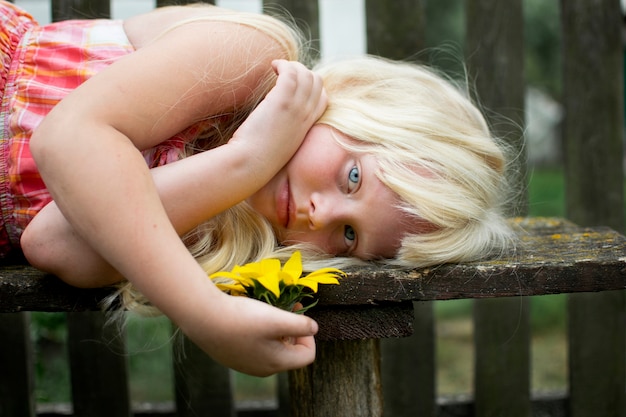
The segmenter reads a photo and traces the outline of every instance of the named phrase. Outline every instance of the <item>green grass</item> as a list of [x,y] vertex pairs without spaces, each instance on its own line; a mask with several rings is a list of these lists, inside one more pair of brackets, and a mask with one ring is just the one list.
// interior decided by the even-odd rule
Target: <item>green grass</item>
[[563,217],[565,214],[565,200],[564,179],[562,170],[554,168],[553,169],[533,170],[530,175],[528,190],[529,200],[529,216],[558,217]]

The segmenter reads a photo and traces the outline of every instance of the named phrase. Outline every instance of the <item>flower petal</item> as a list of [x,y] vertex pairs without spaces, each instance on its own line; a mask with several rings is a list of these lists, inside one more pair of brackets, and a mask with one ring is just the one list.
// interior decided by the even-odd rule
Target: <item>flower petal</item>
[[311,278],[317,275],[322,274],[331,274],[342,277],[346,277],[347,275],[346,273],[338,269],[334,268],[324,268],[316,270],[310,273],[305,277],[310,278]]
[[280,297],[279,280],[277,272],[273,273],[266,274],[257,278],[257,281],[264,287],[271,292],[278,298]]
[[259,271],[261,275],[272,274],[279,272],[281,268],[280,260],[273,258],[267,258],[269,259],[264,259],[258,264],[260,268]]
[[213,280],[221,278],[225,278],[233,280],[239,282],[242,278],[239,274],[231,272],[225,271],[219,271],[221,272],[217,272],[210,275],[209,278]]
[[216,283],[216,285],[220,290],[225,292],[227,291],[232,295],[243,295],[247,294],[245,289],[242,285],[238,284],[232,284]]
[[339,281],[335,275],[331,274],[319,274],[317,275],[312,277],[308,276],[305,277],[300,280],[304,279],[317,282],[317,283],[324,284],[339,284]]
[[317,293],[318,287],[318,282],[314,280],[310,280],[305,277],[300,279],[299,278],[298,284],[305,287],[309,288],[315,293]]
[[295,251],[292,255],[289,260],[287,260],[282,270],[285,273],[291,278],[290,280],[282,278],[286,285],[295,285],[302,274],[302,264],[301,255],[300,251]]
[[257,264],[252,263],[242,266],[237,266],[233,269],[233,273],[235,273],[247,278],[256,278],[262,274],[261,267]]

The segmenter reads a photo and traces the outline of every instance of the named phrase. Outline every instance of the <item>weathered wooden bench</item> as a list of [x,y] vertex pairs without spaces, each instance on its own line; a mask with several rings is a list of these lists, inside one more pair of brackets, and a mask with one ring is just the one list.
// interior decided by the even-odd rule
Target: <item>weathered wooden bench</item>
[[[320,288],[319,303],[310,313],[320,324],[317,359],[311,366],[289,373],[290,416],[381,416],[383,412],[383,379],[385,360],[381,371],[380,339],[410,336],[413,330],[414,302],[471,298],[521,297],[564,293],[626,290],[626,238],[607,227],[581,228],[559,218],[516,219],[521,242],[519,250],[514,255],[492,260],[407,271],[382,268],[353,270],[339,285]],[[72,368],[75,415],[130,415],[130,403],[117,382],[126,378],[125,371],[119,360],[123,356],[110,353],[108,345],[115,342],[115,332],[101,333],[102,316],[80,312],[98,311],[101,298],[109,294],[110,289],[83,290],[69,287],[55,278],[24,265],[13,265],[0,268],[0,313],[17,313],[28,311],[62,311],[71,313],[70,325],[85,338],[108,337],[98,350],[70,346],[70,355],[83,355]],[[0,354],[1,416],[22,415],[34,401],[32,397],[32,381],[28,381],[30,359],[11,348],[24,349],[14,330],[19,334],[21,320],[8,325],[2,320]],[[199,387],[188,389],[178,405],[181,409],[178,415],[209,415],[235,415],[226,374],[214,364]],[[196,361],[201,353],[191,351],[189,360]],[[265,410],[266,415],[279,415],[277,410]],[[403,372],[417,372],[409,367]],[[216,385],[216,375],[223,375]],[[417,392],[424,387],[411,387]],[[177,388],[183,389],[183,380]]]

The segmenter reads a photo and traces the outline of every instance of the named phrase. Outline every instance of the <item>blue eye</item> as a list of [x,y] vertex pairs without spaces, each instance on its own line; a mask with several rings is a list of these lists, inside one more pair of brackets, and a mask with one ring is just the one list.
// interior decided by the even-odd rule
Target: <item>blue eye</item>
[[359,185],[358,184],[360,180],[360,174],[359,169],[356,165],[350,169],[350,170],[348,174],[348,190],[351,191],[353,190],[355,185]]
[[344,228],[344,236],[349,245],[351,245],[354,241],[356,238],[356,233],[352,227],[348,225],[347,224]]

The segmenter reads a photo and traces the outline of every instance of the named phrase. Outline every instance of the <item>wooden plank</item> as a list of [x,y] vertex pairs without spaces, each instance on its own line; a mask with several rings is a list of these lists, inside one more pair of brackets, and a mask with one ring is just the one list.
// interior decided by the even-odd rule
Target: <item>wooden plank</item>
[[114,288],[88,289],[81,289],[70,286],[62,282],[58,278],[35,269],[27,265],[5,265],[0,265],[0,312],[42,311],[47,312],[73,312],[95,310],[100,310],[99,304],[102,299],[114,292]]
[[414,332],[410,337],[400,338],[390,338],[381,340],[383,394],[384,398],[384,415],[396,417],[434,417],[436,413],[436,400],[435,339],[433,302],[414,302],[415,311],[413,324]]
[[284,16],[286,10],[293,18],[297,26],[311,43],[307,46],[310,50],[311,58],[315,60],[320,57],[320,33],[319,10],[319,1],[286,0],[263,0],[263,12],[272,15]]
[[565,187],[566,207],[569,219],[583,226],[603,224],[619,231],[624,231],[623,163],[623,73],[622,21],[619,1],[613,0],[598,0],[591,3],[584,0],[562,1],[563,71],[563,93],[564,115],[563,128],[566,182]]
[[35,412],[33,347],[30,335],[30,313],[16,313],[0,315],[0,417],[7,417],[18,416],[35,417]]
[[157,7],[161,7],[173,5],[180,5],[196,3],[202,3],[215,4],[215,0],[156,0],[156,3]]
[[598,294],[577,294],[568,298],[569,358],[570,397],[569,402],[572,417],[590,417],[595,416],[622,417],[626,415],[624,368],[626,326],[623,291]]
[[[530,327],[528,316],[530,306],[526,296],[515,299],[496,298],[482,300],[474,305],[475,370],[474,375],[475,386],[474,401],[475,416],[530,416],[530,351],[528,343],[530,336]],[[495,311],[498,315],[497,320],[494,316]]]
[[[563,40],[563,93],[565,116],[563,124],[566,183],[566,207],[569,218],[582,225],[605,224],[617,230],[624,230],[623,206],[624,207],[622,158],[623,154],[623,66],[622,21],[619,1],[601,0],[592,3],[582,0],[561,0],[561,21]],[[616,293],[582,294],[569,297],[569,345],[570,410],[573,417],[609,416],[626,417],[626,335],[624,331],[626,327],[626,294],[621,291]]]
[[516,254],[492,260],[406,271],[374,267],[351,271],[339,286],[326,286],[320,289],[320,305],[373,305],[386,301],[419,300],[439,300],[473,298],[513,297],[578,292],[593,292],[626,288],[626,237],[608,228],[578,228],[550,219],[534,219],[529,221],[521,220],[519,224],[526,230],[537,224],[537,228],[527,234],[521,232],[520,248]]
[[175,393],[177,413],[177,417],[192,417],[201,416],[222,417],[236,417],[232,391],[231,371],[212,359],[185,336],[179,334],[173,345],[173,359],[175,382]]
[[316,417],[339,416],[381,417],[383,412],[380,369],[380,349],[378,340],[352,340],[348,341],[321,341],[317,343],[317,355],[314,363],[302,369],[289,371],[289,379],[292,417]]
[[[508,215],[523,215],[527,213],[526,176],[526,155],[524,151],[524,138],[522,130],[524,125],[524,102],[523,19],[522,0],[512,0],[505,2],[493,0],[473,0],[467,2],[466,13],[467,34],[466,39],[466,53],[470,78],[475,81],[478,98],[481,104],[490,110],[486,113],[491,130],[496,137],[503,138],[516,151],[507,175],[511,188],[517,192],[516,197],[509,202]],[[517,300],[476,300],[474,309],[475,343],[475,411],[477,417],[502,415],[523,417],[530,415],[530,371],[529,309],[521,308]],[[508,333],[516,336],[502,339],[502,335]]]
[[52,10],[52,21],[59,21],[71,19],[111,18],[111,9],[110,0],[51,0]]
[[118,326],[112,324],[106,325],[106,316],[99,312],[68,313],[68,353],[69,357],[74,414],[78,416],[103,417],[131,417],[131,411],[128,384],[127,362],[124,336]]
[[275,417],[290,417],[290,405],[289,382],[289,377],[287,372],[282,372],[278,374],[278,390],[277,388],[278,409]]
[[[322,307],[339,306],[376,306],[390,302],[526,296],[578,292],[591,292],[626,289],[626,237],[605,227],[581,228],[561,220],[549,218],[516,219],[515,223],[520,229],[520,247],[517,253],[497,259],[454,265],[445,265],[417,270],[400,270],[374,266],[350,271],[338,286],[322,286],[319,291],[319,304],[311,311],[321,311]],[[66,285],[56,278],[24,265],[0,267],[0,312],[39,311],[74,311],[97,310],[99,301],[114,289],[79,289]]]
[[367,50],[370,54],[382,56],[392,59],[407,59],[413,57],[424,49],[425,43],[425,12],[424,1],[420,0],[365,0],[366,10]]
[[413,305],[409,300],[399,303],[388,303],[371,306],[334,306],[326,308],[316,308],[309,310],[307,314],[318,322],[319,329],[315,339],[319,341],[344,340],[360,340],[370,338],[376,339],[394,337],[403,337],[411,335],[413,331]]
[[[381,340],[382,370],[385,415],[398,417],[418,415],[425,417],[432,416],[435,411],[435,375],[434,328],[432,302],[416,303],[414,316],[408,318],[415,333],[409,337],[401,338],[397,336]],[[425,47],[425,6],[423,0],[365,0],[367,53],[391,59],[413,59]]]

